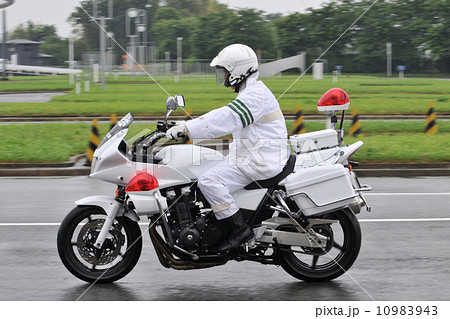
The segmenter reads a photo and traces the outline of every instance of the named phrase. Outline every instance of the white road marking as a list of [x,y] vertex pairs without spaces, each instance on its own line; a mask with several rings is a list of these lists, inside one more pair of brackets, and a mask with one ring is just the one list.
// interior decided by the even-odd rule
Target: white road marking
[[[409,218],[397,219],[391,218],[393,219],[359,219],[360,224],[361,223],[370,222],[446,222],[450,221],[450,218]],[[60,226],[60,223],[0,223],[0,227],[3,226]],[[141,226],[148,226],[148,223],[140,222],[142,223],[137,223]]]
[[0,226],[60,226],[61,223],[0,223]]
[[450,194],[450,193],[374,193],[366,192],[365,191],[364,196],[449,196]]
[[450,218],[405,218],[403,219],[359,219],[360,224],[361,223],[366,222],[433,222],[450,221]]
[[[398,219],[359,219],[359,221],[363,223],[366,222],[433,222],[450,221],[450,218],[402,218]],[[445,192],[443,193],[365,193],[364,196],[449,196],[450,193]],[[0,223],[0,227],[3,226],[60,226],[61,223],[41,223],[35,222],[37,223]],[[139,225],[143,226],[147,226],[149,224],[145,222],[140,222]]]

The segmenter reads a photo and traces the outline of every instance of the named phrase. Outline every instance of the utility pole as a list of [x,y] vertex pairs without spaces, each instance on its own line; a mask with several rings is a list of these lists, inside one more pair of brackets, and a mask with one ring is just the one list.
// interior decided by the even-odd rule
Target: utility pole
[[[3,65],[2,76],[1,80],[4,81],[8,80],[6,72],[7,51],[6,46],[6,40],[7,42],[6,35],[6,10],[3,10],[2,14],[3,24],[3,30],[2,47]],[[4,0],[4,4],[0,4],[0,9],[6,8],[14,3],[14,0]]]
[[6,72],[7,51],[6,48],[6,10],[3,10],[2,14],[3,22],[3,36],[2,49],[3,65],[2,76],[1,80],[4,81],[8,80]]
[[[69,69],[74,69],[74,39],[71,35],[69,38]],[[73,73],[69,73],[69,83],[72,84],[74,83],[74,75]]]
[[175,82],[179,82],[179,78],[181,73],[182,73],[182,43],[183,37],[177,37],[177,74],[175,77]]
[[387,63],[387,77],[391,77],[392,75],[392,45],[389,41],[386,45]]
[[100,20],[100,35],[99,33],[100,41],[100,56],[101,76],[102,90],[106,90],[106,84],[105,71],[106,67],[105,58],[106,51],[105,38],[105,33],[104,31],[106,26],[105,21],[105,17],[101,15]]

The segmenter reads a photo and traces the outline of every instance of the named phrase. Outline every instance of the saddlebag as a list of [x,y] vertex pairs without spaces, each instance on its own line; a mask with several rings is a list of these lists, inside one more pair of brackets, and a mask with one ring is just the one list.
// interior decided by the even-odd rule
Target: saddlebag
[[307,133],[290,136],[289,139],[292,147],[296,154],[308,153],[310,152],[317,151],[334,148],[334,147],[338,146],[337,136],[337,132],[332,129],[323,130]]
[[358,194],[352,186],[348,170],[341,164],[334,165],[318,166],[300,169],[287,177],[285,186],[287,192],[287,196],[293,199],[304,215],[309,216],[334,210],[353,204]]

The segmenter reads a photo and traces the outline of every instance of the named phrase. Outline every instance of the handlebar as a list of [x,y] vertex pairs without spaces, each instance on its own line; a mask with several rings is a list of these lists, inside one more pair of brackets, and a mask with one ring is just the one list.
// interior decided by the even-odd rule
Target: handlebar
[[148,139],[143,143],[142,144],[144,149],[147,149],[152,146],[159,140],[166,137],[166,133],[162,132],[153,132],[156,134],[151,134]]

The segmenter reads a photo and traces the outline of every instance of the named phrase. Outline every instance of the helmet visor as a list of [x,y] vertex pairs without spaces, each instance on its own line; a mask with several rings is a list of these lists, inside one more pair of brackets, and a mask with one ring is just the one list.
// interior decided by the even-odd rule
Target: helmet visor
[[221,67],[216,67],[216,81],[218,86],[219,86],[225,83],[228,78],[229,74],[229,73],[225,68]]

